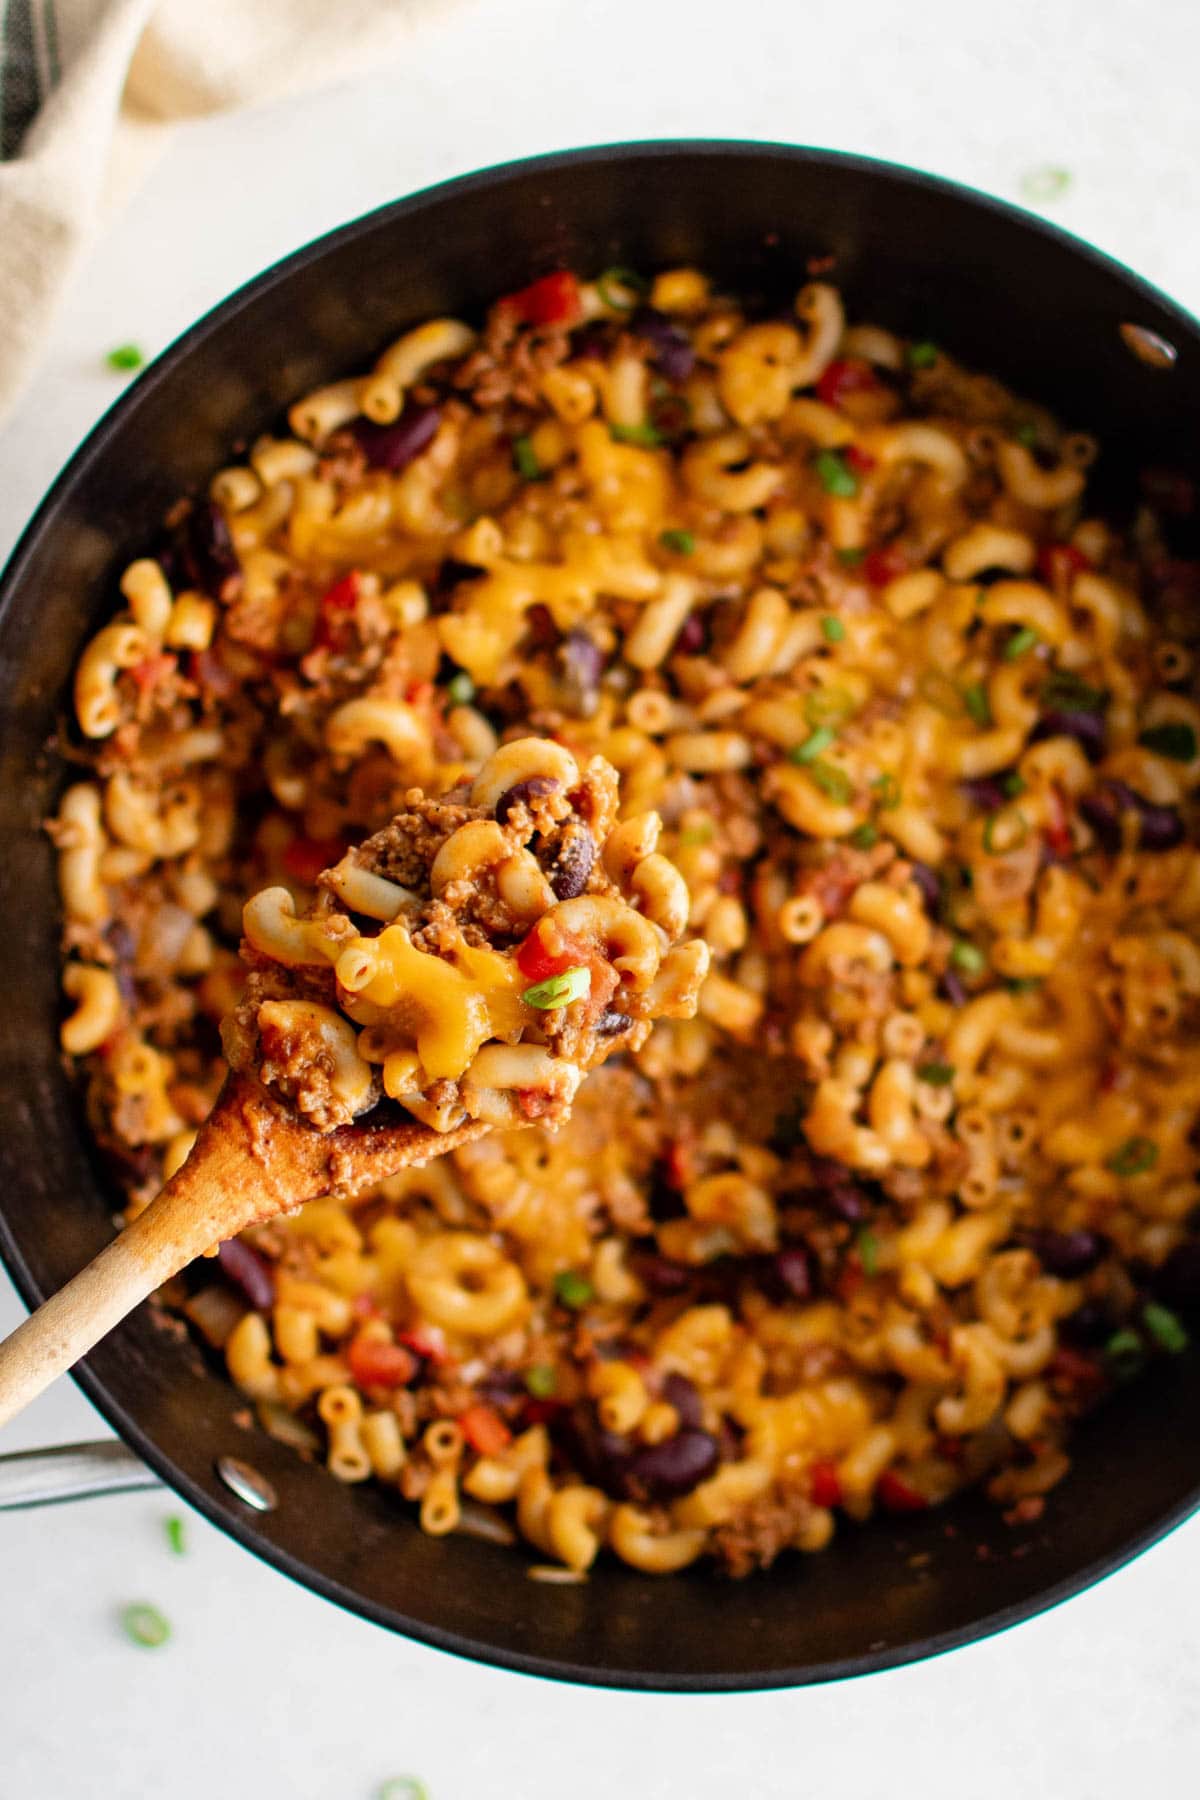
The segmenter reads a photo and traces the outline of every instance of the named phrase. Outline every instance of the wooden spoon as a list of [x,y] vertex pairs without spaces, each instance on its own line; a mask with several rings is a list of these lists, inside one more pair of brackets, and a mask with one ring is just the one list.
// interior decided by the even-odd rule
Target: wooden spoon
[[231,1073],[187,1160],[149,1205],[87,1266],[0,1343],[0,1426],[10,1420],[168,1279],[215,1245],[326,1193],[353,1191],[484,1136],[490,1126],[474,1119],[444,1134],[409,1119],[396,1123],[360,1121],[323,1135],[283,1108],[249,1077]]

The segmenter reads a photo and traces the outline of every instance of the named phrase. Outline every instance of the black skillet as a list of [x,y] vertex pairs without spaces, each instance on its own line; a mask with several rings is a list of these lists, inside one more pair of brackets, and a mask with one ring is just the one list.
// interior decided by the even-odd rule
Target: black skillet
[[[811,259],[831,258],[853,314],[938,342],[1103,439],[1102,480],[1117,494],[1140,462],[1187,461],[1200,405],[1200,333],[1191,318],[1125,270],[1035,219],[947,183],[862,159],[776,146],[698,142],[599,148],[515,165],[458,180],[364,218],[278,265],[188,331],[105,417],[60,477],[21,542],[0,588],[0,1108],[0,1249],[30,1305],[57,1288],[107,1242],[117,1196],[102,1175],[57,1051],[57,907],[51,850],[39,827],[67,773],[49,748],[78,649],[113,606],[115,572],[144,546],[175,496],[200,487],[238,439],[250,439],[314,384],[363,365],[404,326],[442,312],[478,316],[489,299],[555,267],[702,265],[741,289],[793,292]],[[527,1579],[527,1555],[464,1538],[428,1539],[387,1492],[339,1484],[269,1439],[236,1428],[234,1392],[188,1346],[163,1334],[142,1311],[104,1342],[77,1373],[84,1390],[143,1460],[226,1532],[317,1593],[413,1638],[508,1667],[586,1683],[700,1691],[788,1685],[872,1671],[930,1655],[994,1632],[1074,1594],[1154,1542],[1200,1503],[1200,1451],[1192,1358],[1163,1361],[1079,1431],[1072,1470],[1033,1528],[1012,1528],[978,1498],[935,1514],[840,1531],[832,1550],[737,1584],[701,1570],[660,1582],[604,1561],[584,1586],[546,1586]],[[278,1509],[259,1517],[232,1498],[213,1470],[224,1454],[250,1459],[278,1490]],[[1174,368],[1153,369],[1124,347],[1121,324],[1152,330],[1179,351]]]

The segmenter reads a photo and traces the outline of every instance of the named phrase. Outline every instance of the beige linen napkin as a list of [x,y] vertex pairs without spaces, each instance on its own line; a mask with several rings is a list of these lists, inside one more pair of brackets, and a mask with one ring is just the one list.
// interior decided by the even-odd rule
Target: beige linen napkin
[[0,0],[0,419],[27,380],[51,324],[54,306],[79,253],[110,207],[132,187],[178,120],[271,98],[303,86],[326,84],[401,52],[423,0]]

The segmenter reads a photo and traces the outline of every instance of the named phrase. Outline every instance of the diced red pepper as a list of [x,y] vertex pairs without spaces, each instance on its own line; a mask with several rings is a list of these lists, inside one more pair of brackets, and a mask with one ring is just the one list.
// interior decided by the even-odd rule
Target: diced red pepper
[[816,1505],[827,1508],[838,1506],[842,1500],[842,1487],[836,1468],[831,1462],[821,1461],[812,1465],[809,1471],[810,1489],[810,1497]]
[[314,884],[320,874],[340,861],[348,847],[347,841],[341,838],[320,840],[296,836],[288,845],[283,854],[284,869],[298,882],[310,886]]
[[337,646],[344,640],[345,630],[358,603],[361,593],[361,584],[358,571],[351,570],[328,590],[321,598],[317,623],[314,635],[314,648],[328,648]]
[[397,1341],[436,1366],[444,1366],[452,1360],[446,1345],[444,1335],[437,1326],[425,1326],[396,1332]]
[[143,694],[150,690],[167,674],[173,672],[177,666],[177,657],[171,653],[163,652],[150,657],[130,668],[127,672]]
[[892,1470],[885,1470],[876,1484],[876,1494],[882,1505],[893,1512],[915,1512],[927,1510],[930,1504],[929,1499]]
[[1066,587],[1077,573],[1093,568],[1091,560],[1073,544],[1059,542],[1042,546],[1037,555],[1037,571],[1044,584],[1056,590]]
[[865,475],[876,467],[876,459],[858,445],[852,444],[844,452],[846,463],[856,474]]
[[403,1345],[359,1334],[352,1340],[348,1353],[348,1361],[352,1377],[357,1384],[363,1387],[395,1388],[407,1385],[415,1377],[419,1366],[417,1357]]
[[525,288],[505,297],[500,304],[515,312],[522,322],[535,326],[573,323],[581,317],[581,305],[578,279],[569,271],[558,271],[541,278]]
[[490,1407],[480,1403],[475,1403],[458,1416],[458,1423],[467,1441],[480,1455],[491,1457],[498,1456],[512,1440],[512,1434],[502,1418]]
[[859,358],[836,359],[828,365],[817,383],[817,394],[822,403],[831,407],[839,407],[847,394],[875,389],[879,384],[874,371],[869,363]]
[[908,571],[908,559],[896,545],[889,545],[870,551],[862,564],[864,576],[872,586],[883,587]]

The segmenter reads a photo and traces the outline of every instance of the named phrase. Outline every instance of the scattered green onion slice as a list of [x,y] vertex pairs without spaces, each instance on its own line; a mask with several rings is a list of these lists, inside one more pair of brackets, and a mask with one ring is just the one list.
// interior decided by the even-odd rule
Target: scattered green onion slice
[[521,997],[524,1003],[540,1010],[557,1010],[577,1000],[589,996],[591,984],[591,971],[586,966],[576,966],[524,989]]
[[144,366],[146,359],[144,352],[137,344],[130,342],[116,347],[109,351],[105,359],[107,367],[114,372],[124,373],[133,372]]
[[542,480],[544,473],[528,435],[522,435],[513,440],[512,450],[514,467],[524,480],[531,481]]
[[879,839],[879,832],[875,825],[869,822],[865,822],[853,830],[849,835],[849,841],[852,846],[863,851],[869,850],[875,846]]
[[852,498],[858,494],[859,486],[857,478],[846,462],[841,452],[830,449],[824,449],[817,452],[813,459],[813,467],[826,493],[836,497]]
[[184,1555],[186,1551],[186,1532],[184,1519],[177,1515],[171,1515],[164,1520],[164,1528],[169,1548],[176,1555]]
[[1022,198],[1034,204],[1044,204],[1061,198],[1070,187],[1072,178],[1068,170],[1058,165],[1043,165],[1028,171],[1020,180],[1020,193]]
[[846,632],[844,623],[837,617],[830,615],[825,615],[821,621],[822,635],[827,643],[835,644],[844,640]]
[[467,705],[474,699],[476,691],[474,681],[466,671],[459,671],[451,678],[446,687],[447,698],[455,705]]
[[974,722],[983,728],[992,725],[992,718],[987,690],[982,683],[974,683],[965,688],[961,694],[968,713]]
[[1151,1301],[1144,1306],[1141,1316],[1145,1327],[1159,1347],[1172,1354],[1178,1354],[1187,1348],[1190,1341],[1188,1332],[1174,1312],[1160,1303]]
[[142,1647],[153,1648],[162,1646],[170,1637],[170,1625],[160,1610],[147,1603],[135,1603],[125,1608],[121,1615],[122,1628],[129,1639]]
[[819,726],[806,740],[789,750],[789,760],[795,764],[802,766],[813,762],[836,741],[836,733],[830,726]]
[[1008,991],[1014,995],[1019,996],[1038,991],[1041,987],[1043,981],[1038,977],[1024,977],[1020,978],[1008,978],[1005,984]]
[[817,760],[806,765],[808,774],[817,787],[837,804],[847,805],[853,797],[853,784],[848,774],[840,768],[825,761]]
[[610,435],[616,442],[651,447],[659,446],[663,442],[662,434],[651,422],[630,425],[610,424]]
[[678,840],[679,846],[684,848],[705,846],[712,841],[715,835],[715,826],[708,821],[699,825],[686,828],[679,833]]
[[1014,433],[1016,441],[1025,447],[1030,449],[1034,448],[1038,440],[1037,428],[1032,423],[1025,423],[1018,426]]
[[956,1072],[954,1065],[940,1061],[932,1061],[918,1066],[916,1071],[918,1079],[933,1087],[945,1087],[951,1085],[954,1080]]
[[1101,711],[1107,706],[1108,692],[1085,682],[1071,671],[1054,669],[1043,684],[1039,696],[1042,706],[1060,711]]
[[557,1372],[553,1364],[534,1364],[525,1371],[525,1386],[531,1396],[538,1399],[548,1399],[555,1394],[557,1387]]
[[377,1800],[429,1800],[429,1791],[425,1783],[412,1776],[403,1776],[386,1780],[378,1790]]
[[695,536],[691,531],[684,529],[667,529],[660,534],[660,544],[669,551],[679,555],[691,555],[695,548]]
[[987,965],[985,956],[977,946],[965,939],[959,939],[953,945],[950,952],[950,961],[953,967],[960,972],[971,975],[982,973]]
[[1105,1344],[1105,1355],[1125,1373],[1133,1373],[1144,1358],[1145,1347],[1138,1333],[1128,1328],[1124,1328],[1114,1333]]
[[1148,1172],[1154,1168],[1158,1161],[1159,1150],[1154,1141],[1144,1136],[1136,1135],[1129,1139],[1107,1159],[1105,1166],[1112,1172],[1123,1177],[1133,1176]]
[[806,696],[804,707],[806,721],[814,728],[840,725],[856,711],[856,702],[853,694],[845,688],[838,686],[818,687]]
[[839,562],[848,567],[855,567],[864,562],[867,552],[863,547],[846,547],[840,548],[836,552]]
[[907,362],[911,369],[924,369],[933,366],[938,359],[939,353],[938,346],[929,340],[910,345],[907,351]]
[[1007,798],[1014,799],[1026,792],[1028,785],[1024,778],[1015,770],[1005,776],[1001,784],[1002,790]]
[[1146,730],[1139,735],[1139,743],[1156,754],[1179,762],[1188,763],[1197,757],[1197,737],[1192,725],[1184,723],[1166,723]]
[[877,1273],[879,1248],[878,1240],[868,1227],[863,1227],[857,1233],[855,1239],[855,1248],[864,1274],[871,1278]]
[[587,1305],[593,1297],[594,1290],[590,1281],[576,1271],[568,1270],[559,1273],[554,1280],[554,1287],[557,1298],[566,1306],[573,1310],[578,1310]]
[[871,788],[876,797],[880,810],[891,810],[899,805],[902,797],[900,788],[896,776],[890,770],[871,781]]
[[1005,644],[1003,654],[1006,661],[1014,661],[1036,646],[1040,641],[1038,633],[1031,627],[1023,627],[1015,631]]
[[[597,276],[594,284],[601,301],[611,310],[623,313],[632,312],[637,304],[649,291],[649,282],[636,271],[622,266],[613,266]],[[631,300],[620,290],[627,290],[634,296]]]

